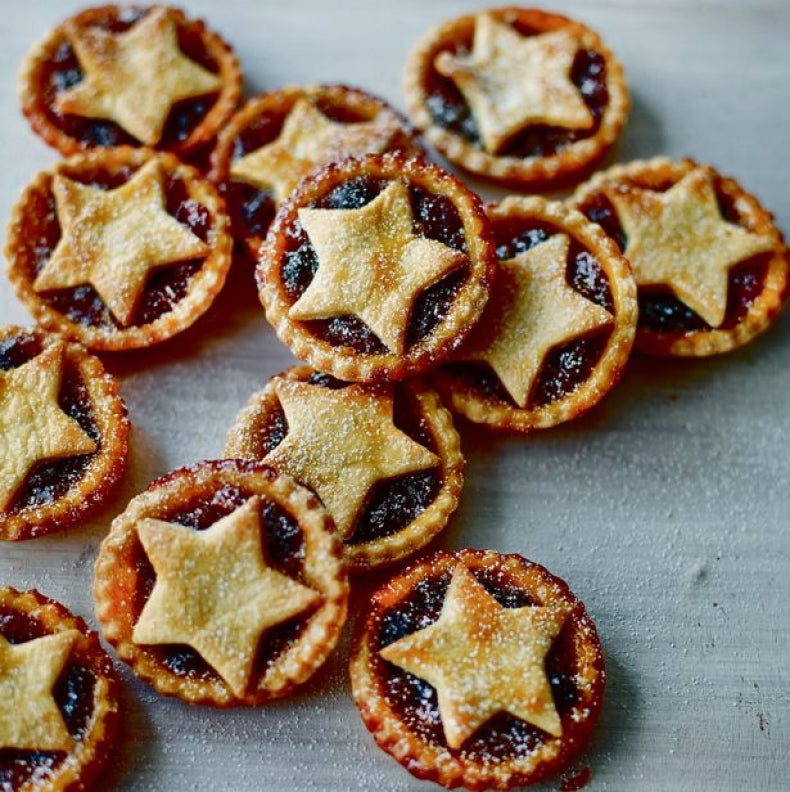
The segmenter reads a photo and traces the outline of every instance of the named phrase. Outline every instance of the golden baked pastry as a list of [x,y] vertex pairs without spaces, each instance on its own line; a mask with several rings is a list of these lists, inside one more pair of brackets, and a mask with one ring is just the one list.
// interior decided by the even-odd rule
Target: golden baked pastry
[[0,326],[0,539],[15,540],[32,538],[71,526],[101,505],[122,475],[126,465],[129,424],[124,403],[118,393],[117,382],[104,368],[99,360],[77,344],[68,342],[58,336],[14,326]]
[[244,252],[256,262],[261,243],[277,209],[303,177],[319,167],[346,157],[390,151],[403,151],[410,156],[419,156],[423,151],[407,121],[387,102],[362,90],[341,85],[313,85],[304,87],[293,86],[265,93],[248,101],[230,120],[220,133],[212,157],[211,177],[220,184],[225,193],[233,225],[234,236]]
[[19,92],[23,110],[35,132],[66,156],[91,148],[127,145],[144,145],[168,150],[183,156],[210,142],[235,108],[242,88],[240,67],[228,44],[199,20],[189,19],[181,10],[164,6],[129,6],[107,5],[84,10],[60,24],[29,52],[23,64],[19,81]]
[[34,591],[21,592],[9,587],[0,588],[0,783],[4,792],[68,792],[86,789],[93,785],[109,757],[119,726],[119,683],[110,658],[100,645],[97,635],[63,606]]
[[397,561],[419,550],[443,529],[455,509],[463,481],[464,461],[451,417],[432,390],[415,378],[392,386],[371,386],[344,383],[299,365],[272,378],[261,392],[253,395],[231,429],[224,452],[225,456],[258,459],[315,490],[332,516],[345,547],[345,559],[351,570],[362,570]]
[[503,7],[449,20],[428,33],[418,44],[407,61],[405,80],[406,99],[411,118],[429,142],[451,161],[475,174],[524,188],[544,189],[580,176],[598,161],[615,140],[626,119],[629,97],[621,65],[597,34],[583,24],[558,14],[520,7]]
[[498,428],[525,432],[573,419],[593,407],[618,381],[632,347],[637,319],[636,289],[628,262],[619,254],[615,245],[592,222],[561,204],[536,197],[510,197],[487,208],[500,261],[492,295],[478,325],[450,363],[438,369],[433,378],[447,404],[471,420]]
[[257,273],[260,297],[270,323],[296,356],[322,371],[347,381],[398,380],[421,372],[441,361],[462,341],[480,315],[487,299],[495,263],[488,224],[478,199],[455,178],[429,163],[392,154],[351,159],[329,166],[307,178],[280,210],[263,246]]
[[255,705],[286,694],[318,669],[335,644],[346,617],[348,586],[341,545],[333,533],[330,518],[313,494],[292,480],[256,463],[225,459],[182,468],[152,483],[114,522],[96,561],[94,588],[97,615],[107,640],[142,679],[164,694],[177,696],[187,701],[218,706]]
[[149,346],[186,329],[206,311],[223,285],[231,260],[232,242],[223,203],[214,186],[191,167],[181,163],[172,155],[143,149],[123,148],[96,150],[67,159],[40,173],[25,191],[13,211],[6,248],[8,274],[15,291],[40,324],[80,341],[91,349],[118,350]]
[[516,555],[500,555],[492,551],[462,550],[454,553],[438,552],[397,575],[373,594],[369,614],[359,625],[352,644],[351,673],[353,695],[365,723],[378,744],[414,775],[451,787],[507,789],[536,781],[559,769],[586,744],[601,706],[605,675],[599,638],[583,604],[571,593],[565,583],[540,566]]
[[689,159],[675,160],[660,158],[615,166],[596,175],[578,188],[569,202],[598,224],[615,240],[632,264],[638,288],[640,315],[636,340],[637,349],[651,354],[677,356],[704,356],[722,353],[746,343],[767,328],[787,298],[790,261],[784,241],[769,212],[734,180]]

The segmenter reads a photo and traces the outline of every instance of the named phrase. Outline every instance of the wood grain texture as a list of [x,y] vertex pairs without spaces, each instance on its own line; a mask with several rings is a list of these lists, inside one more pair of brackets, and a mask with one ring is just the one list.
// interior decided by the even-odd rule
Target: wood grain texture
[[[790,409],[790,323],[786,315],[771,332],[745,349],[717,360],[674,362],[634,359],[618,389],[584,420],[522,440],[463,426],[463,444],[469,460],[468,482],[458,514],[440,544],[447,547],[483,547],[525,554],[566,579],[596,619],[608,659],[609,683],[604,712],[593,744],[581,761],[594,771],[589,790],[785,790],[790,776],[790,488]],[[790,5],[785,2],[657,2],[577,0],[554,5],[598,29],[625,64],[635,103],[628,126],[610,161],[663,154],[693,156],[739,178],[790,229],[787,151]],[[104,357],[109,368],[120,377],[134,424],[130,470],[117,496],[98,517],[65,535],[0,547],[0,583],[37,588],[94,622],[90,595],[91,565],[110,521],[152,478],[179,465],[220,454],[230,422],[252,391],[293,360],[276,339],[257,304],[249,272],[236,271],[220,300],[196,328],[153,351]],[[349,698],[345,644],[297,696],[257,711],[215,712],[161,699],[124,672],[126,719],[117,761],[101,788],[121,792],[208,790],[420,790],[431,786],[415,780],[374,746]],[[479,0],[382,0],[265,2],[190,0],[187,10],[205,17],[234,44],[246,72],[248,93],[289,83],[337,80],[366,87],[403,106],[399,75],[413,41],[433,23],[480,5]],[[7,217],[12,203],[36,171],[57,157],[32,134],[18,110],[13,81],[26,48],[76,6],[61,0],[31,0],[4,14],[0,32],[0,216]],[[0,322],[26,323],[28,318],[3,278],[0,282]],[[353,613],[362,614],[375,578],[356,581]],[[557,778],[540,788],[557,789]]]

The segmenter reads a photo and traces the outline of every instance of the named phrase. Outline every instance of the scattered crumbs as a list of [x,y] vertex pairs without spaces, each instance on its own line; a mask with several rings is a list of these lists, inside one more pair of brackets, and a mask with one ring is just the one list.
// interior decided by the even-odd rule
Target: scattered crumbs
[[585,766],[576,772],[562,776],[559,788],[559,792],[575,792],[586,786],[592,780],[592,772],[589,766]]

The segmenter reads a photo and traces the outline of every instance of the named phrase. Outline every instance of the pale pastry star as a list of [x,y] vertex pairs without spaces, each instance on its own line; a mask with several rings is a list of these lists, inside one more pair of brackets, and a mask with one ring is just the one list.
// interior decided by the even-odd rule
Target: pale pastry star
[[167,9],[159,7],[152,10],[125,32],[115,34],[98,26],[82,27],[67,22],[66,32],[84,74],[83,80],[57,96],[54,104],[59,112],[113,121],[144,144],[154,146],[161,140],[164,127],[173,105],[182,100],[219,91],[221,79],[186,56],[179,47],[177,27]]
[[347,540],[353,533],[355,520],[363,507],[369,492],[377,482],[439,465],[438,457],[397,428],[393,422],[393,399],[391,393],[376,392],[359,385],[330,389],[317,385],[280,379],[275,381],[275,391],[283,408],[289,431],[282,442],[263,459],[281,472],[289,474],[315,490],[332,516],[341,537]]
[[231,176],[265,190],[272,190],[278,203],[284,200],[304,176],[319,165],[352,156],[384,152],[392,139],[395,129],[394,125],[377,119],[365,122],[341,123],[333,121],[323,114],[307,99],[299,98],[287,116],[277,139],[249,153],[231,164]]
[[62,235],[55,249],[32,285],[37,292],[88,284],[92,286],[121,325],[128,326],[133,322],[135,311],[151,271],[173,263],[205,256],[210,248],[194,234],[166,211],[162,183],[163,176],[159,163],[154,160],[146,164],[123,185],[109,190],[88,186],[59,175],[54,176],[52,188]]
[[637,286],[666,285],[677,297],[712,327],[719,327],[726,316],[729,271],[732,266],[753,256],[776,248],[776,241],[770,236],[753,233],[724,219],[719,209],[711,173],[706,168],[695,168],[664,193],[628,185],[607,188],[604,193],[614,205],[627,239],[624,255],[631,261]]
[[320,599],[319,593],[269,566],[265,561],[261,539],[260,498],[255,496],[205,530],[198,531],[176,524],[153,519],[140,520],[136,531],[156,574],[156,583],[133,630],[132,640],[137,644],[185,644],[192,647],[222,678],[237,696],[243,696],[248,685],[260,638],[265,631],[298,615]]
[[438,241],[415,235],[412,229],[413,216],[407,187],[402,181],[394,181],[371,202],[359,209],[299,209],[299,218],[315,250],[318,261],[317,273],[306,290],[289,310],[289,316],[296,320],[323,319],[349,314],[360,318],[393,353],[403,353],[412,304],[420,292],[462,264],[466,258],[464,254]]
[[64,412],[59,405],[58,400],[63,370],[63,344],[59,343],[50,346],[34,358],[14,369],[0,372],[0,511],[9,506],[15,494],[37,463],[87,454],[97,451],[96,442],[80,427],[79,423]]
[[13,645],[0,634],[0,749],[12,749],[28,751],[70,751],[74,746],[74,740],[69,732],[53,695],[53,689],[68,659],[74,644],[81,634],[72,629]]
[[439,710],[448,747],[458,750],[470,736],[493,716],[504,711],[557,737],[562,735],[562,724],[556,709],[545,667],[545,658],[569,613],[568,608],[555,606],[508,608],[501,605],[477,580],[467,566],[459,565],[454,572],[437,621],[425,628],[397,640],[379,651],[384,659],[431,684],[437,690]]
[[568,285],[566,275],[569,240],[566,234],[557,234],[514,258],[500,262],[494,290],[480,322],[459,354],[459,359],[487,362],[518,406],[524,408],[546,357],[555,346],[612,323],[613,317],[608,311],[592,302]]
[[531,36],[522,36],[512,27],[488,14],[476,16],[473,49],[469,55],[456,55],[446,51],[440,52],[435,59],[435,68],[455,83],[468,103],[476,120],[485,149],[492,154],[498,153],[514,135],[530,125],[543,124],[570,129],[589,129],[595,121],[578,88],[569,78],[579,45],[578,39],[563,29]]

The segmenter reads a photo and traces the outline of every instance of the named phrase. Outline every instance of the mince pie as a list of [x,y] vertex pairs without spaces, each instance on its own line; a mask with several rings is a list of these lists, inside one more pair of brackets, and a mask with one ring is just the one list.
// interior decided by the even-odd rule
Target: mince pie
[[332,528],[331,519],[314,494],[291,479],[255,462],[224,460],[182,468],[152,483],[113,523],[96,562],[94,588],[97,615],[107,639],[135,672],[161,693],[215,706],[256,705],[285,694],[316,671],[336,643],[347,613],[348,583],[340,544]]
[[395,577],[373,595],[367,620],[360,624],[352,647],[351,676],[353,694],[364,721],[378,744],[415,775],[451,787],[507,789],[532,782],[560,768],[585,745],[601,706],[605,677],[604,662],[596,630],[584,607],[563,582],[542,567],[516,555],[501,555],[492,551],[464,550],[454,553],[438,552]]
[[362,570],[399,560],[419,549],[443,529],[455,509],[463,480],[464,461],[449,412],[442,406],[435,393],[418,380],[379,386],[344,383],[300,365],[272,378],[261,392],[253,395],[229,434],[224,456],[258,459],[315,490],[332,516],[338,532],[345,544],[345,558],[351,569]]
[[6,326],[0,328],[0,539],[15,540],[32,538],[73,525],[103,502],[125,470],[129,426],[124,403],[119,395],[116,381],[104,368],[99,360],[79,345],[40,331]]
[[431,31],[417,46],[407,62],[405,86],[410,116],[431,143],[453,162],[478,175],[523,187],[544,188],[583,174],[599,160],[615,140],[624,123],[630,101],[621,65],[595,32],[580,23],[560,15],[532,9],[509,7],[458,17]]
[[614,166],[580,186],[569,202],[602,227],[616,241],[632,265],[638,289],[639,313],[636,348],[651,354],[677,356],[704,356],[722,353],[747,342],[767,328],[787,298],[790,257],[771,215],[734,180],[723,176],[709,166],[686,160],[655,159]]
[[108,5],[84,10],[59,25],[27,55],[20,77],[20,95],[23,111],[35,131],[49,144],[67,156],[90,148],[126,145],[155,147],[184,155],[210,142],[235,108],[241,91],[241,74],[238,62],[228,45],[199,20],[189,19],[182,11],[164,6],[130,6]]
[[119,683],[110,658],[101,646],[97,635],[64,607],[34,591],[23,592],[7,587],[0,589],[0,788],[5,792],[64,792],[87,789],[96,779],[109,756],[119,725]]
[[397,154],[345,159],[309,176],[280,209],[262,247],[257,274],[261,301],[279,337],[298,357],[320,370],[347,381],[398,380],[421,372],[448,356],[470,331],[485,306],[496,263],[487,219],[479,199],[451,175],[422,160],[411,160]]
[[633,343],[637,318],[636,288],[627,262],[610,239],[593,223],[561,204],[536,197],[511,197],[486,209],[492,224],[499,265],[491,296],[481,319],[452,362],[440,368],[433,377],[443,397],[451,407],[473,421],[524,432],[565,422],[593,407],[619,379]]
[[18,295],[38,322],[98,350],[119,350],[146,346],[168,338],[191,325],[206,311],[223,284],[230,264],[232,244],[224,204],[215,187],[193,168],[179,162],[173,155],[126,147],[88,152],[69,158],[40,173],[14,208],[6,248],[9,277]]
[[304,176],[327,163],[352,156],[400,150],[413,157],[424,153],[407,121],[386,102],[364,91],[340,85],[314,85],[306,87],[288,87],[253,98],[235,114],[220,134],[213,155],[211,176],[224,189],[236,239],[251,258],[256,261],[260,246],[277,209]]

